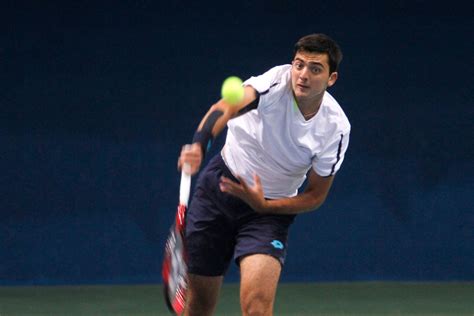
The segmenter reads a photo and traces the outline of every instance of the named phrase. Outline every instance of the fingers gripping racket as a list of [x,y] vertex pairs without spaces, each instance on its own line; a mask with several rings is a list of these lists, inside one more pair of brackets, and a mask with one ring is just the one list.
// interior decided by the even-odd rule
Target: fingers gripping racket
[[176,214],[175,220],[170,230],[166,243],[163,263],[162,268],[162,272],[165,300],[171,312],[181,315],[184,310],[187,286],[187,257],[184,239],[185,217],[190,194],[191,180],[191,175],[185,171],[189,171],[189,165],[185,164],[182,169],[180,187],[179,203]]

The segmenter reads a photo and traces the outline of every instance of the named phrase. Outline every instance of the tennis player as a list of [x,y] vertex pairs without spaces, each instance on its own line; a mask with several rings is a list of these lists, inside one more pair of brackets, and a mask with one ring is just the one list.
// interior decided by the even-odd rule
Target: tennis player
[[[336,41],[323,34],[312,34],[301,38],[295,45],[292,64],[277,66],[258,76],[252,77],[244,82],[244,100],[236,105],[230,105],[221,100],[211,106],[198,127],[191,146],[183,147],[178,162],[179,170],[185,162],[190,164],[192,174],[198,173],[209,143],[228,125],[228,130],[225,144],[220,153],[211,159],[198,178],[186,219],[186,240],[189,256],[189,286],[185,315],[211,315],[215,308],[223,279],[232,258],[239,267],[241,275],[240,302],[243,315],[272,315],[277,285],[287,252],[287,238],[289,228],[297,214],[314,210],[322,205],[328,194],[336,173],[341,167],[349,143],[350,123],[337,101],[325,90],[335,84],[338,77],[338,67],[343,55]],[[307,184],[302,192],[298,193],[306,178]]]

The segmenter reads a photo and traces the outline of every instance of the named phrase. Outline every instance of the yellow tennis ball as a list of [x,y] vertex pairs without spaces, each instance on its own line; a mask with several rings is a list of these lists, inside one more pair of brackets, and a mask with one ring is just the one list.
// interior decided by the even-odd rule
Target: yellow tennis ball
[[244,96],[244,90],[241,79],[235,76],[231,76],[226,79],[223,83],[221,90],[221,95],[223,100],[228,103],[232,105],[233,105],[237,104],[243,100]]

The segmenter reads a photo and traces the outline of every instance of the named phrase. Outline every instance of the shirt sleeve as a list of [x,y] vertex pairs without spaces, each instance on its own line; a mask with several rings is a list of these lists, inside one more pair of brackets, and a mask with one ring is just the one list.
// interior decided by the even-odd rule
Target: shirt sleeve
[[258,76],[253,76],[246,80],[243,84],[251,86],[260,94],[260,99],[259,108],[263,103],[266,107],[272,104],[279,99],[281,94],[284,93],[286,84],[289,79],[289,70],[291,67],[291,65],[280,65],[272,68],[266,72]]
[[276,83],[279,83],[280,77],[281,79],[282,66],[276,66],[262,74],[257,76],[253,76],[246,80],[243,84],[252,86],[256,90],[261,94],[263,94],[270,89],[270,87]]
[[340,168],[344,160],[345,154],[348,148],[350,131],[342,132],[334,137],[320,154],[320,155],[313,160],[313,168],[318,175],[325,177],[335,175]]

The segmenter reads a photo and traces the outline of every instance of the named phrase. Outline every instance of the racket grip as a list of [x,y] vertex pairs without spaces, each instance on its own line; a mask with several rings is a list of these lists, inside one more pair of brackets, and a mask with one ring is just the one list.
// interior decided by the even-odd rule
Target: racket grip
[[190,165],[187,163],[185,163],[182,168],[180,184],[180,192],[179,203],[183,205],[188,206],[188,203],[190,194],[191,182]]

